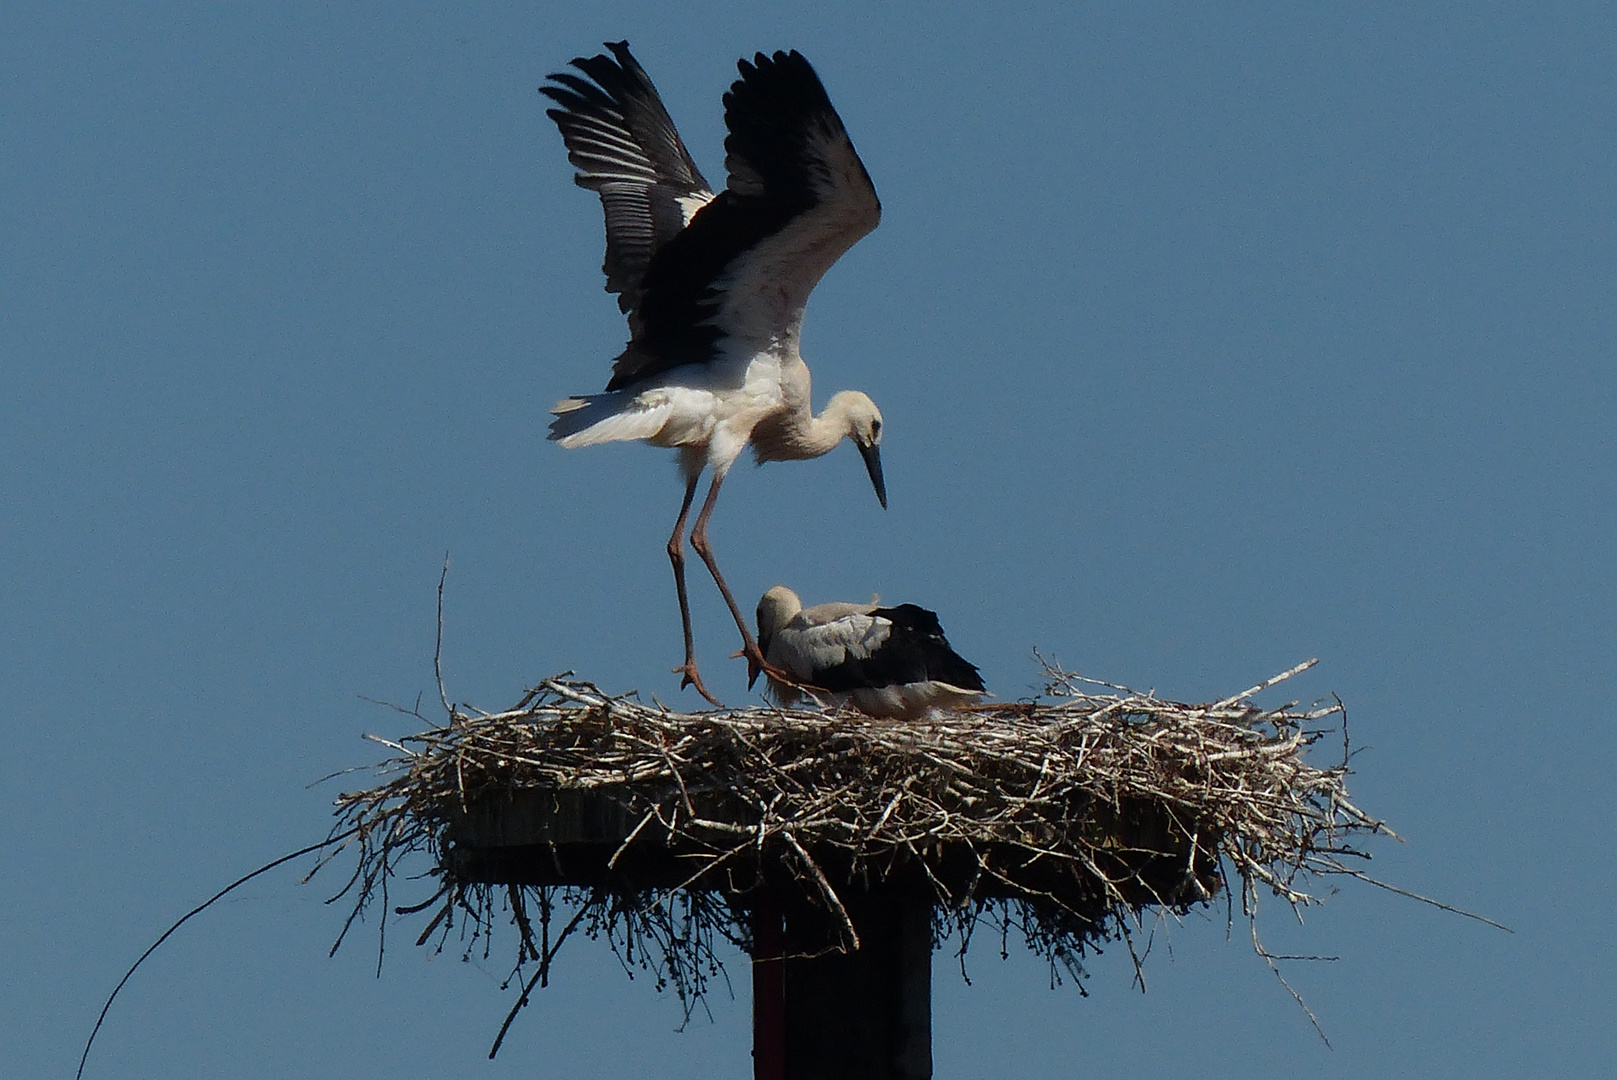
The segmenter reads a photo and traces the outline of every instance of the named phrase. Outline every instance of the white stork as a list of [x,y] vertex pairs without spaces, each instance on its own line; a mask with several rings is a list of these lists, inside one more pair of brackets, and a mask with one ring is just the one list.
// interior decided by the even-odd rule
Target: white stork
[[796,703],[806,693],[827,706],[850,704],[867,715],[912,720],[932,710],[977,702],[987,692],[976,667],[957,654],[948,643],[935,613],[909,603],[886,608],[877,604],[827,603],[804,609],[796,592],[780,584],[764,593],[757,607],[758,641],[769,663],[792,678],[788,683],[768,674],[769,689],[782,706]]
[[713,704],[695,663],[681,539],[702,470],[711,470],[711,484],[690,536],[736,620],[753,680],[766,662],[718,568],[707,538],[708,522],[727,471],[750,442],[758,462],[817,458],[847,438],[859,449],[882,507],[887,502],[879,452],[883,417],[868,395],[853,390],[836,393],[818,417],[811,412],[809,370],[799,354],[800,327],[809,293],[838,257],[879,222],[880,206],[873,185],[816,73],[796,50],[738,62],[740,77],[725,96],[727,187],[716,195],[693,163],[653,85],[622,41],[603,54],[571,61],[583,75],[555,73],[541,91],[559,106],[546,112],[560,127],[579,185],[599,192],[605,211],[607,290],[617,293],[631,333],[604,393],[567,398],[556,405],[549,438],[568,448],[632,439],[677,449],[686,491],[668,548],[680,604],[685,648],[681,687],[692,686]]

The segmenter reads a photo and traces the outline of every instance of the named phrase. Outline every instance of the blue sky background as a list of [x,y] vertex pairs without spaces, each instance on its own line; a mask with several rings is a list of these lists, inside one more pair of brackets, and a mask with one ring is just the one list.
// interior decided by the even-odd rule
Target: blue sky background
[[[601,283],[599,204],[577,187],[535,87],[570,58],[629,37],[710,179],[722,179],[720,98],[742,54],[796,46],[817,65],[879,189],[886,219],[825,278],[804,334],[817,397],[858,386],[884,408],[890,512],[878,509],[855,453],[736,473],[714,520],[715,548],[744,603],[781,580],[812,601],[881,595],[937,608],[954,642],[1004,698],[1035,687],[1034,645],[1084,673],[1195,701],[1224,696],[1312,655],[1323,659],[1290,693],[1345,698],[1360,754],[1352,791],[1408,839],[1376,847],[1376,873],[1513,925],[1512,936],[1364,887],[1346,887],[1300,926],[1271,908],[1271,946],[1341,958],[1290,969],[1335,1044],[1329,1050],[1220,910],[1159,929],[1142,998],[1121,949],[1096,959],[1084,999],[1025,955],[977,952],[968,988],[941,956],[934,975],[936,1076],[1596,1076],[1617,1056],[1613,843],[1617,590],[1612,571],[1617,17],[1607,5],[868,5],[476,4],[70,5],[13,1],[0,8],[0,678],[4,691],[0,1075],[69,1076],[100,1003],[128,963],[174,918],[241,873],[324,835],[338,784],[310,782],[383,755],[360,734],[407,735],[413,722],[360,699],[431,700],[435,583],[450,551],[444,668],[454,698],[493,709],[560,669],[677,703],[678,620],[663,547],[680,495],[670,454],[632,445],[566,453],[543,440],[551,403],[602,386],[625,329]],[[301,887],[291,866],[252,884],[181,931],[129,984],[91,1057],[89,1077],[750,1076],[747,971],[681,1034],[679,1003],[581,942],[490,1065],[483,1058],[506,1008],[503,963],[416,951],[406,919],[376,979],[374,922],[327,960],[344,911],[322,905],[340,874]],[[692,574],[700,657],[713,690],[747,701],[731,624],[700,571]]]

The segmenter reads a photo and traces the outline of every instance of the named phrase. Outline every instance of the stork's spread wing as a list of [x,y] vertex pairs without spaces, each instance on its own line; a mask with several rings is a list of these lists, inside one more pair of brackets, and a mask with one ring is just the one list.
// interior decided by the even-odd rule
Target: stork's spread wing
[[645,272],[659,249],[684,228],[694,213],[713,199],[713,193],[687,151],[652,82],[629,51],[626,42],[606,43],[611,53],[571,61],[588,79],[566,72],[549,75],[554,84],[539,89],[559,106],[546,111],[560,129],[572,164],[579,169],[574,182],[599,193],[605,213],[607,290],[619,294],[619,305],[638,335],[638,308]]
[[610,391],[684,364],[712,360],[721,339],[734,338],[753,351],[795,336],[809,292],[838,257],[879,222],[880,206],[874,187],[820,81],[807,60],[793,50],[738,63],[741,76],[725,96],[727,189],[696,214],[687,227],[659,250],[645,274],[640,326],[627,350],[616,360]]

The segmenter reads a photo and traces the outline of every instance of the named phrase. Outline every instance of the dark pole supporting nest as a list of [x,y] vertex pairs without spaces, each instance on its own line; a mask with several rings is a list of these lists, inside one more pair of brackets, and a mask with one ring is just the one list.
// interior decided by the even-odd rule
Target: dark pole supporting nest
[[765,889],[752,907],[753,1051],[755,1080],[786,1080],[785,1026],[786,994],[784,916],[779,897],[773,890]]
[[828,912],[796,895],[771,890],[753,906],[754,1044],[755,1080],[928,1080],[932,1074],[930,1005],[931,897],[923,889],[901,879],[864,886],[850,883],[838,892],[860,939],[860,948],[844,952],[825,946],[838,936],[838,922]]

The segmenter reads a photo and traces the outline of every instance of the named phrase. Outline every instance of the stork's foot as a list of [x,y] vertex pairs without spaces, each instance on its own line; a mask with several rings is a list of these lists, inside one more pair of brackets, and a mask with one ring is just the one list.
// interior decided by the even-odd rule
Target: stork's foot
[[703,683],[694,659],[688,659],[684,664],[671,670],[682,675],[680,689],[692,687],[707,701],[717,709],[726,707],[709,692]]

